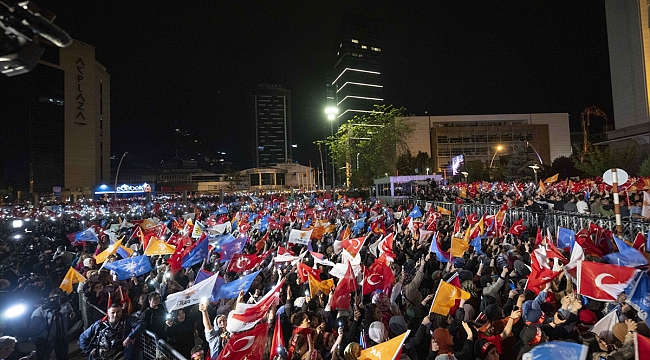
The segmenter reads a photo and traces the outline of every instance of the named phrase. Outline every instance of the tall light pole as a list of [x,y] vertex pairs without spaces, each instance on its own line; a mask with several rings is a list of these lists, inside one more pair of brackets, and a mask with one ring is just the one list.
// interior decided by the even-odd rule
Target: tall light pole
[[535,153],[539,161],[540,165],[543,165],[543,161],[542,161],[541,157],[537,151],[532,145],[531,143],[527,141],[526,144],[526,145],[531,147]]
[[493,163],[493,162],[495,158],[499,151],[503,150],[503,146],[502,145],[498,145],[496,149],[496,152],[494,154],[490,163],[490,167],[489,167],[491,170]]
[[113,200],[116,200],[117,191],[117,187],[119,172],[122,162],[124,158],[128,153],[129,152],[124,152],[123,155],[122,155],[117,168],[116,173],[115,181],[114,194]]
[[[333,129],[333,123],[336,119],[336,115],[337,115],[339,111],[337,107],[333,106],[329,106],[325,108],[325,114],[327,115],[327,119],[330,121],[331,133],[332,138],[334,136]],[[332,190],[334,190],[335,186],[335,175],[336,171],[335,170],[334,160],[332,157]]]
[[539,166],[535,164],[536,165],[532,165],[528,167],[532,169],[533,169],[534,173],[535,180],[535,184],[537,184],[538,181],[537,170],[541,168]]

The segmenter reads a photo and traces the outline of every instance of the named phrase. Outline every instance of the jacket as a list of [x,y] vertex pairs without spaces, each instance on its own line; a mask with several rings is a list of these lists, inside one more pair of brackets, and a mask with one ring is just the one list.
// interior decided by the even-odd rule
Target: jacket
[[[90,325],[81,335],[79,339],[79,347],[84,353],[89,354],[89,359],[92,359],[91,352],[94,350],[99,348],[99,338],[101,328],[107,325],[108,321],[106,317]],[[137,318],[132,316],[123,314],[120,320],[124,322],[125,332],[129,334],[121,340],[123,341],[126,337],[136,341],[138,337],[145,329],[145,323]],[[133,344],[124,348],[124,360],[131,360],[131,354],[134,346]]]

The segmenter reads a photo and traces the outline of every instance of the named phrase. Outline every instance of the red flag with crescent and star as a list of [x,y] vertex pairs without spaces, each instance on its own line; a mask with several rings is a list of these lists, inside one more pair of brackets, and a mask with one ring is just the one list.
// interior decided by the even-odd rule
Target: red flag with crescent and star
[[313,268],[299,261],[297,269],[297,273],[300,279],[303,283],[308,281],[308,275],[311,274],[316,280],[320,281],[321,279],[320,277],[321,271]]
[[252,269],[264,260],[264,257],[253,254],[234,254],[228,266],[227,271],[230,272],[234,272],[240,274],[247,270],[251,270]]
[[630,267],[585,261],[579,261],[577,271],[577,293],[598,301],[615,301],[618,295],[623,292],[639,270]]
[[384,261],[375,261],[368,269],[364,271],[363,288],[363,295],[369,294],[377,290],[387,291],[394,281],[394,275],[390,267]]
[[268,323],[264,322],[245,332],[237,333],[232,335],[219,355],[215,360],[232,359],[262,360],[264,353],[267,338],[268,328]]
[[360,237],[358,238],[350,239],[346,239],[342,240],[341,245],[342,249],[343,248],[350,253],[353,257],[357,255],[362,247],[365,241],[365,237]]

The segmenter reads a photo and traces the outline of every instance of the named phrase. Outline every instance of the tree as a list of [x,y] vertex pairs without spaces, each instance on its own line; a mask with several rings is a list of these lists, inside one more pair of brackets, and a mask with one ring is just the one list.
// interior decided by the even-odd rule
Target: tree
[[417,155],[413,156],[409,149],[407,151],[399,155],[397,159],[396,166],[396,170],[398,174],[405,175],[421,175],[427,173],[427,169],[431,169],[433,162],[431,157],[425,152],[421,152],[419,151]]
[[640,176],[650,176],[650,154],[649,156],[645,158],[643,162],[641,163],[640,168],[638,174]]
[[522,181],[529,180],[532,178],[531,174],[532,170],[528,167],[531,163],[531,162],[524,148],[518,146],[510,156],[509,160],[503,172],[503,177],[505,181],[512,181],[517,180]]
[[566,179],[572,177],[580,176],[580,172],[575,166],[574,160],[569,157],[565,156],[561,156],[554,159],[548,171],[550,177],[555,174],[559,174],[559,179]]
[[[395,108],[391,105],[377,105],[372,113],[359,117],[355,117],[339,127],[335,135],[329,137],[324,141],[337,168],[349,165],[350,179],[365,179],[362,183],[348,184],[357,187],[366,186],[374,179],[387,174],[395,174],[398,154],[407,152],[407,139],[413,130],[410,123],[406,121],[404,108]],[[352,172],[356,172],[358,167],[360,173],[352,177]],[[353,165],[358,159],[358,164]]]
[[630,146],[619,152],[615,152],[609,147],[590,146],[587,153],[581,152],[579,157],[574,162],[577,169],[592,177],[601,176],[606,171],[613,168],[624,168],[633,160],[635,150],[634,146]]
[[[475,160],[465,163],[463,163],[459,169],[459,174],[462,172],[467,172],[468,174],[467,181],[470,183],[477,181],[489,180],[489,173],[484,163],[480,160]],[[463,175],[461,173],[459,180],[465,180]]]

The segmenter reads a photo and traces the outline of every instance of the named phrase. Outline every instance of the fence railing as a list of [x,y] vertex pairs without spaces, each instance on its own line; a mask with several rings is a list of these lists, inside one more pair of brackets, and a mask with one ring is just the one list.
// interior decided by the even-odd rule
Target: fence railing
[[[548,211],[540,213],[527,210],[524,208],[509,208],[506,212],[504,226],[511,226],[514,221],[522,219],[525,226],[529,227],[534,226],[548,227],[554,236],[558,227],[562,227],[570,229],[576,232],[582,229],[588,229],[590,223],[594,223],[602,228],[614,231],[616,230],[616,222],[614,218],[606,218],[598,216],[560,211]],[[428,201],[434,207],[440,207],[450,211],[452,217],[462,208],[464,214],[476,213],[479,218],[482,214],[493,215],[500,211],[501,205],[490,205],[473,203],[467,204],[458,204],[447,202],[434,202]],[[628,218],[622,219],[623,236],[628,240],[633,240],[638,233],[647,234],[650,229],[650,222],[635,220]],[[408,202],[412,204],[418,204],[419,207],[425,208],[427,201],[422,200],[409,200]]]
[[[136,351],[134,351],[132,357],[136,360],[152,360],[162,355],[166,356],[170,360],[188,360],[183,356],[164,340],[158,338],[156,334],[148,330],[141,333],[136,341]],[[79,306],[85,330],[95,322],[106,316],[106,312],[87,302],[83,293],[79,293]]]

